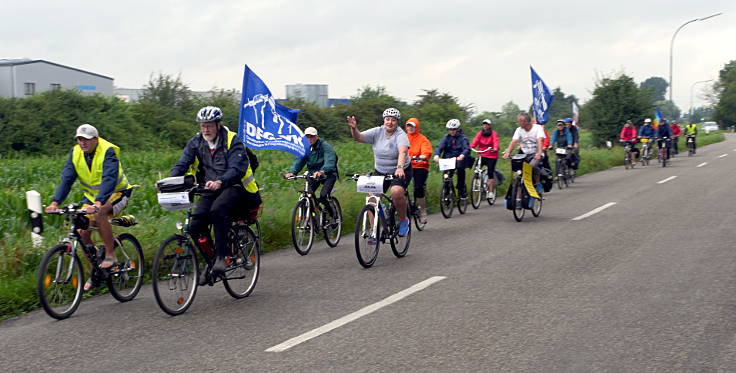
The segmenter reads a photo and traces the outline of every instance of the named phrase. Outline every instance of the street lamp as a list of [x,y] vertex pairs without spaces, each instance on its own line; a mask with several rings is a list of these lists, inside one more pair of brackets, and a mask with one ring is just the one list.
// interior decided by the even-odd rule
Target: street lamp
[[670,51],[669,66],[669,100],[672,101],[673,99],[673,72],[672,74],[673,68],[673,50],[674,42],[675,38],[680,30],[685,26],[691,23],[706,20],[720,15],[723,13],[717,13],[706,17],[698,18],[690,20],[679,26],[673,35],[671,41]]
[[690,93],[690,105],[689,116],[689,120],[692,124],[693,108],[693,92],[694,86],[700,83],[705,83],[713,81],[713,79],[708,79],[710,80],[703,80],[694,82],[691,86]]

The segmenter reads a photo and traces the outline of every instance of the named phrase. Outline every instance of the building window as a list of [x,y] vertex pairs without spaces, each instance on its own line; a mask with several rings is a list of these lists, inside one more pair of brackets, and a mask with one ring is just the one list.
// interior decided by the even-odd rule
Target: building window
[[61,85],[57,83],[54,83],[50,84],[50,89],[53,90],[59,90],[61,89]]
[[24,83],[25,91],[25,95],[31,95],[35,94],[35,83]]

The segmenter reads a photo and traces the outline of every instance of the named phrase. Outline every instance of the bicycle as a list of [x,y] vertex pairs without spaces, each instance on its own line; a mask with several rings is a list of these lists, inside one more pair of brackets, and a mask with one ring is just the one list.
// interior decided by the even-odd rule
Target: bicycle
[[571,173],[571,168],[569,167],[567,155],[569,151],[569,148],[555,148],[556,159],[556,163],[557,183],[559,189],[563,189],[564,187],[568,187],[570,182],[572,178]]
[[688,156],[690,157],[694,155],[695,153],[695,135],[686,135],[686,144],[688,151]]
[[[142,249],[138,240],[131,233],[124,233],[114,236],[115,256],[123,259],[107,269],[100,269],[99,265],[105,257],[105,246],[84,245],[79,230],[98,230],[90,225],[88,214],[77,204],[70,204],[51,214],[63,215],[65,221],[70,227],[69,232],[58,244],[47,251],[41,259],[37,277],[37,291],[40,303],[48,315],[59,320],[68,318],[75,312],[81,302],[83,294],[84,272],[77,250],[79,246],[91,264],[90,278],[94,284],[105,282],[110,294],[119,302],[131,301],[139,292],[143,283],[144,261]],[[110,219],[113,226],[128,227],[138,224],[131,216]]]
[[[206,241],[202,244],[195,244],[189,230],[192,218],[196,215],[192,213],[194,197],[203,193],[205,189],[200,186],[195,186],[184,192],[165,193],[173,196],[159,196],[159,204],[169,210],[186,209],[186,218],[183,222],[177,222],[176,227],[180,232],[164,240],[158,249],[154,260],[152,274],[152,285],[155,298],[159,306],[165,313],[175,316],[183,313],[192,305],[198,286],[212,285],[221,280],[227,292],[236,299],[241,299],[250,295],[254,289],[260,272],[261,238],[260,227],[257,220],[248,220],[246,216],[233,218],[228,236],[228,246],[231,254],[225,258],[227,266],[223,276],[212,276],[210,272],[216,258],[210,241]],[[173,200],[178,200],[174,205],[168,203]],[[250,227],[255,226],[255,231]]]
[[[389,242],[393,253],[398,259],[407,255],[411,239],[411,224],[409,224],[409,230],[406,236],[399,236],[399,215],[392,199],[382,192],[384,180],[393,180],[393,175],[378,176],[355,174],[346,174],[351,179],[357,181],[357,192],[362,193],[368,193],[365,204],[359,213],[356,221],[355,236],[355,246],[358,262],[365,268],[370,268],[376,261],[380,245]],[[385,206],[381,201],[382,198],[389,202],[388,212]],[[411,213],[407,203],[407,217]],[[404,191],[408,202],[408,192]]]
[[526,187],[525,183],[533,183],[529,178],[532,178],[533,171],[530,164],[525,172],[524,170],[524,163],[528,164],[533,157],[533,155],[522,154],[512,155],[511,160],[513,177],[506,196],[506,208],[512,210],[515,221],[520,222],[523,220],[526,210],[531,210],[533,217],[539,217],[542,209],[543,196],[541,190],[535,190],[540,198],[536,198],[530,195]]
[[634,164],[632,161],[632,154],[631,150],[633,145],[633,141],[621,140],[620,141],[624,147],[624,161],[625,169],[632,169],[634,168]]
[[[496,188],[498,183],[494,183],[494,187],[492,191],[493,196],[489,198],[487,182],[489,178],[487,169],[481,167],[481,158],[479,155],[475,160],[473,165],[474,173],[471,183],[471,203],[474,209],[479,209],[482,198],[485,196],[489,205],[493,205],[496,200]],[[489,147],[482,151],[471,149],[474,152],[480,154],[492,149]],[[495,179],[495,172],[494,177]]]
[[669,147],[668,145],[670,141],[669,137],[664,137],[659,139],[658,146],[658,162],[661,162],[662,167],[666,167],[669,157]]
[[[414,221],[416,227],[419,231],[423,231],[426,226],[428,221],[426,220],[422,223],[421,211],[419,207],[416,202],[416,196],[412,194],[412,198],[407,201],[409,201],[410,215]],[[412,157],[411,160],[419,160],[419,157]],[[426,183],[424,187],[426,193]],[[408,187],[407,192],[408,194]]]
[[294,180],[305,179],[305,186],[303,190],[299,191],[300,195],[292,213],[291,226],[291,234],[292,242],[297,253],[303,256],[308,254],[312,247],[315,234],[315,229],[319,227],[327,243],[331,247],[336,247],[341,237],[342,225],[342,213],[339,201],[330,194],[327,198],[336,216],[332,216],[328,210],[320,207],[314,193],[309,191],[309,178],[316,179],[311,176],[308,171],[301,175],[297,175],[287,178],[287,180]]
[[680,136],[679,135],[677,136],[673,136],[671,143],[671,147],[672,147],[670,154],[671,152],[671,157],[676,157],[679,153],[679,140]]
[[467,202],[467,197],[461,197],[456,191],[454,186],[453,177],[457,162],[456,158],[445,158],[440,160],[440,169],[442,172],[443,183],[439,200],[441,213],[446,218],[451,218],[454,206],[456,206],[461,215],[466,213],[468,201]]
[[642,145],[641,154],[640,159],[643,166],[647,166],[649,165],[650,153],[650,147],[651,143],[649,138],[641,138],[640,141]]

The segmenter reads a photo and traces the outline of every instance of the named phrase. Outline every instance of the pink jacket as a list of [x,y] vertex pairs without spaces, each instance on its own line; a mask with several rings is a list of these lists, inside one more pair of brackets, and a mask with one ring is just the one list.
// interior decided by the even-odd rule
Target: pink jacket
[[470,147],[478,150],[482,150],[486,149],[490,147],[497,150],[495,151],[487,151],[479,154],[481,155],[479,156],[488,158],[497,159],[499,154],[498,151],[500,147],[499,139],[496,131],[492,131],[491,136],[482,136],[482,131],[479,131],[476,135],[471,144]]

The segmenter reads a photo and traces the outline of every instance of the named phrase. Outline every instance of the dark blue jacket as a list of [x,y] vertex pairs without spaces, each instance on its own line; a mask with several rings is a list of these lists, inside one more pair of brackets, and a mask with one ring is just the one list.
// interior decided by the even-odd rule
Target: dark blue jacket
[[650,124],[645,124],[640,127],[640,128],[638,136],[640,137],[647,138],[652,138],[656,137],[655,131],[652,125]]
[[218,133],[218,142],[213,152],[210,152],[208,143],[200,133],[191,138],[184,149],[181,157],[170,172],[170,176],[181,176],[186,174],[196,158],[199,162],[196,172],[197,183],[203,184],[209,181],[221,180],[223,187],[239,184],[246,173],[249,165],[249,160],[243,143],[236,135],[233,139],[230,148],[227,148],[227,129],[223,126]]
[[[100,192],[97,197],[97,200],[104,204],[106,203],[112,194],[118,181],[118,167],[119,161],[112,146],[106,151],[103,166],[102,182],[100,186]],[[77,174],[72,161],[72,148],[62,171],[61,182],[57,188],[52,200],[60,204],[66,199],[74,182],[77,178]],[[94,153],[89,154],[85,153],[84,155],[88,166],[91,165]],[[86,201],[86,197],[84,201],[92,203],[96,201]]]
[[660,124],[657,129],[657,137],[661,138],[666,137],[672,137],[672,132],[671,127],[667,124]]
[[459,130],[455,136],[450,135],[449,133],[442,138],[434,153],[436,155],[438,155],[443,158],[451,158],[456,157],[462,154],[467,158],[470,154],[470,148],[468,140],[461,129]]

